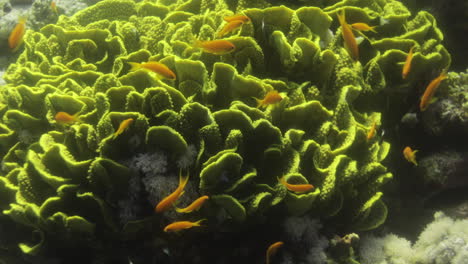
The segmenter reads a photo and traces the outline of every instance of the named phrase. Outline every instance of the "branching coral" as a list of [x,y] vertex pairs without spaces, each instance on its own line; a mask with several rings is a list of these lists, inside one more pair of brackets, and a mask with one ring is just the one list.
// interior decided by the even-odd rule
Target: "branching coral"
[[[39,240],[21,241],[20,248],[25,254],[48,255],[62,248],[63,257],[77,255],[78,249],[83,248],[98,256],[80,256],[81,260],[98,258],[107,263],[125,257],[125,251],[115,253],[123,245],[117,242],[151,236],[161,238],[157,245],[168,244],[171,239],[162,232],[162,227],[170,221],[188,218],[172,212],[154,216],[155,203],[175,188],[180,168],[189,171],[190,177],[183,204],[201,195],[210,195],[209,205],[189,218],[209,218],[207,232],[217,233],[218,227],[231,232],[246,222],[254,223],[273,210],[280,210],[289,215],[309,214],[328,218],[339,226],[365,230],[375,228],[384,222],[387,213],[380,189],[392,176],[381,163],[389,153],[390,144],[375,139],[365,140],[372,122],[382,123],[379,113],[360,113],[353,108],[353,101],[363,93],[383,89],[400,70],[396,64],[404,60],[406,49],[417,44],[420,50],[415,55],[415,68],[423,72],[431,64],[446,67],[451,58],[440,43],[442,37],[430,14],[422,11],[409,21],[410,13],[397,1],[342,1],[322,9],[312,6],[295,10],[258,1],[155,1],[106,0],[68,17],[61,16],[57,24],[44,26],[39,32],[28,31],[25,36],[25,49],[17,61],[8,68],[0,97],[0,138],[2,165],[0,191],[10,194],[2,201],[3,215],[41,234]],[[343,48],[341,38],[329,36],[332,29],[340,37],[335,17],[340,8],[346,10],[348,22],[363,21],[375,24],[380,18],[387,21],[374,36],[364,37],[361,60],[355,63]],[[235,11],[248,15],[252,22],[244,24],[239,32],[226,37],[236,47],[233,52],[220,56],[204,52],[192,45],[195,39],[204,40],[212,39],[223,25],[223,17]],[[167,65],[177,76],[176,80],[160,80],[147,71],[131,71],[128,62],[156,61]],[[263,111],[255,107],[254,97],[260,98],[273,89],[285,95],[283,100]],[[316,187],[310,192],[300,194],[288,191],[277,179],[283,178],[291,183],[311,183]],[[66,127],[53,118],[59,112],[78,113],[81,121]],[[130,118],[135,121],[124,133],[113,139],[113,135],[121,122]]]

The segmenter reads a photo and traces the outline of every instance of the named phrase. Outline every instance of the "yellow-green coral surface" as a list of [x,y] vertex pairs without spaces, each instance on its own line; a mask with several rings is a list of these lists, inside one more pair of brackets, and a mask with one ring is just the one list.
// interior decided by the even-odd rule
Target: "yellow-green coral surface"
[[[19,248],[24,254],[62,258],[74,256],[85,261],[95,257],[105,263],[120,263],[118,251],[126,241],[143,240],[159,250],[175,239],[161,231],[171,221],[207,219],[203,234],[236,231],[244,225],[255,225],[273,218],[305,214],[326,219],[340,228],[369,231],[384,222],[388,210],[382,200],[381,186],[393,177],[382,164],[391,146],[377,137],[367,140],[367,133],[374,123],[382,124],[380,112],[359,112],[353,105],[354,99],[367,94],[374,94],[389,87],[406,87],[418,80],[418,75],[436,68],[447,68],[451,58],[441,43],[442,35],[430,14],[424,11],[412,15],[400,2],[392,0],[363,1],[310,1],[311,6],[274,6],[266,1],[192,0],[165,0],[136,2],[128,0],[105,0],[70,17],[61,16],[57,24],[44,26],[39,32],[26,31],[24,50],[17,61],[8,68],[0,96],[0,156],[2,161],[0,175],[0,222],[14,222],[23,235],[18,237]],[[187,215],[173,212],[154,214],[155,204],[176,188],[180,169],[190,174],[189,185],[180,203],[187,203],[203,194],[211,199],[199,212]],[[224,38],[237,46],[234,51],[225,55],[209,54],[193,46],[195,40],[213,40],[224,25],[223,17],[241,12],[252,20]],[[360,59],[354,62],[344,48],[336,12],[345,9],[347,23],[362,22],[377,26],[375,32],[356,33],[359,39]],[[162,80],[146,70],[131,71],[128,62],[158,61],[168,66],[177,76],[176,80]],[[263,109],[256,108],[256,100],[272,90],[278,90],[284,97],[282,101]],[[400,78],[402,64],[411,46],[416,46],[412,72],[407,81]],[[277,181],[282,177],[292,184],[309,183],[315,186],[312,191],[300,194],[289,191]],[[58,112],[79,113],[80,121],[70,125],[62,125],[53,118]],[[117,138],[112,137],[122,121],[131,117],[135,121]]]

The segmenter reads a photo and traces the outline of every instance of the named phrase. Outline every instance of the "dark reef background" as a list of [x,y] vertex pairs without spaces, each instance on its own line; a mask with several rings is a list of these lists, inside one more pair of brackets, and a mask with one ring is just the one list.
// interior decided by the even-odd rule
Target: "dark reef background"
[[[427,224],[432,221],[434,212],[440,210],[454,218],[463,219],[468,218],[468,144],[466,144],[467,133],[466,124],[446,121],[441,117],[444,110],[441,101],[434,103],[434,108],[430,111],[420,112],[416,110],[420,92],[413,94],[409,93],[407,99],[412,99],[395,104],[395,100],[389,104],[398,106],[384,111],[383,116],[386,121],[382,127],[386,139],[392,143],[392,149],[386,164],[395,176],[393,181],[386,186],[385,194],[389,208],[389,215],[385,224],[376,231],[383,233],[391,232],[404,237],[414,242]],[[452,63],[448,71],[457,72],[466,72],[468,68],[468,1],[450,0],[443,1],[431,0],[401,0],[414,14],[421,10],[427,11],[434,15],[441,30],[444,34],[444,43],[452,57]],[[414,166],[405,161],[402,157],[401,150],[408,145],[414,146],[420,152],[416,155],[420,166]],[[435,69],[431,76],[427,79],[422,79],[418,87],[413,87],[412,91],[419,91],[425,88],[431,77],[438,74]],[[426,180],[435,175],[446,177],[446,181],[442,184],[436,181]],[[443,83],[440,88],[439,97],[442,90],[447,90],[448,83]]]

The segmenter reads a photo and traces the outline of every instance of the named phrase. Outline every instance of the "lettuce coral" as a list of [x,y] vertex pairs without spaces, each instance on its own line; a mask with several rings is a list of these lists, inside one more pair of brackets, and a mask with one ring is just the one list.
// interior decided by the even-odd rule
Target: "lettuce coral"
[[[377,227],[384,222],[388,210],[382,200],[381,186],[393,177],[382,163],[389,151],[389,143],[376,139],[366,140],[366,135],[373,122],[383,123],[379,112],[359,112],[352,104],[362,94],[378,92],[393,82],[402,86],[410,85],[416,77],[407,82],[394,77],[401,71],[397,63],[405,60],[405,52],[414,44],[418,47],[414,61],[415,75],[437,65],[442,69],[449,64],[451,58],[440,43],[442,36],[430,14],[423,11],[410,20],[411,13],[398,1],[341,1],[329,6],[305,6],[295,9],[284,6],[274,6],[264,1],[226,1],[220,0],[156,1],[104,0],[69,17],[61,16],[56,24],[47,25],[37,32],[28,31],[25,36],[25,49],[17,61],[8,68],[0,96],[0,138],[2,166],[0,181],[2,219],[10,219],[38,235],[35,239],[17,241],[23,254],[88,260],[96,259],[105,263],[125,259],[132,254],[125,250],[117,252],[127,241],[140,241],[149,252],[161,252],[172,240],[161,231],[166,223],[187,218],[172,212],[162,215],[153,214],[154,204],[177,186],[179,169],[190,171],[189,187],[181,203],[185,203],[200,195],[210,195],[208,206],[190,217],[208,218],[207,232],[216,233],[218,229],[234,231],[247,222],[253,224],[277,209],[293,216],[306,214],[327,218],[339,227],[366,230]],[[383,23],[377,29],[377,34],[362,37],[360,61],[354,62],[343,48],[335,13],[343,9],[349,22]],[[237,12],[246,14],[252,20],[226,39],[235,45],[235,51],[221,56],[204,52],[192,45],[194,40],[211,40],[224,24],[223,17]],[[128,62],[160,61],[177,74],[177,80],[164,80],[147,71],[131,71]],[[255,107],[255,99],[275,89],[284,95],[284,100],[262,111]],[[312,183],[315,187],[311,192],[299,194],[289,191],[276,180],[282,177],[291,183]],[[67,127],[53,118],[58,112],[79,113],[80,121]],[[113,135],[122,120],[133,118],[133,124],[115,139]],[[160,239],[150,243],[143,242],[154,237]],[[90,253],[81,255],[81,248]]]

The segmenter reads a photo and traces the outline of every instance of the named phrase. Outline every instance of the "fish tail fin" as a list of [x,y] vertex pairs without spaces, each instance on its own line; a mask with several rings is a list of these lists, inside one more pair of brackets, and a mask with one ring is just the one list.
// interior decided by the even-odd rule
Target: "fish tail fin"
[[58,15],[58,9],[56,5],[57,4],[51,4],[51,8],[54,14]]
[[263,101],[262,100],[257,98],[253,96],[249,97],[253,99],[256,101],[256,107],[258,108],[262,107],[263,103],[262,103]]
[[140,63],[132,62],[127,62],[131,67],[130,71],[135,71],[141,68],[141,64]]
[[[176,205],[179,203],[179,200],[176,200],[173,205],[174,208],[176,212],[181,213],[189,213],[186,208],[181,208]],[[185,191],[182,191],[179,196],[179,197],[183,195]]]
[[441,81],[448,78],[448,73],[447,75],[448,71],[448,68],[446,68],[442,70],[441,75]]
[[76,115],[78,117],[85,111],[85,107],[82,107],[78,112],[73,115]]
[[113,140],[120,134],[117,130],[116,132],[114,132],[111,139]]
[[375,29],[376,26],[372,26],[371,28],[370,26],[370,31],[376,33],[378,33]]
[[18,23],[24,23],[24,25],[27,21],[27,16],[25,15],[23,15],[18,18]]
[[412,162],[415,166],[419,166],[418,165],[416,158],[416,153],[420,150],[414,150],[413,153],[413,157]]
[[208,219],[204,218],[202,219],[201,219],[195,222],[194,225],[194,226],[205,227],[205,225],[200,224],[205,221],[208,221],[206,220]]
[[113,140],[114,139],[122,133],[123,131],[121,128],[120,124],[119,126],[115,131],[113,134],[111,139]]
[[175,208],[176,212],[181,213],[186,213],[187,212],[184,208],[180,208],[175,206]]
[[256,107],[258,108],[262,108],[264,106],[263,101],[264,100],[256,99],[257,105]]
[[[187,175],[183,176],[182,174],[182,170],[180,170],[179,175],[179,186],[178,188],[184,189],[187,183],[189,178],[189,174],[187,172]],[[182,191],[181,196],[183,193]]]
[[202,41],[196,38],[194,38],[194,40],[192,42],[192,46],[195,48],[202,48]]
[[286,180],[285,182],[284,176],[280,178],[278,176],[277,178],[279,183],[283,184],[281,185],[286,185]]
[[216,37],[218,38],[222,38],[225,34],[224,30],[224,26],[221,30],[216,33]]
[[256,107],[258,108],[262,108],[264,105],[264,101],[261,99],[260,99],[253,97],[256,101]]
[[345,12],[344,9],[342,9],[338,11],[337,14],[338,19],[340,23],[340,25],[346,24],[345,16]]
[[81,111],[73,115],[74,119],[75,119],[76,123],[83,123],[82,117],[80,115]]

